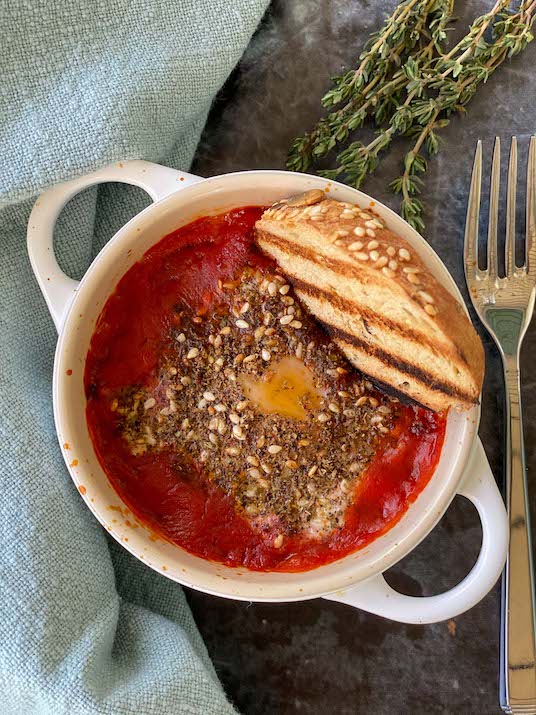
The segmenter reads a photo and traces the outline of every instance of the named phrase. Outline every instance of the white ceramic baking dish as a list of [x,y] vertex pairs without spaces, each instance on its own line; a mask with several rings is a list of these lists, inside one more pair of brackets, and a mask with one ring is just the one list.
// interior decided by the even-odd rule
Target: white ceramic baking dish
[[[31,264],[59,333],[53,379],[54,414],[59,441],[69,471],[90,510],[123,546],[153,569],[182,584],[214,595],[249,601],[295,601],[323,596],[402,622],[428,623],[450,618],[473,606],[491,589],[500,574],[506,557],[508,530],[504,506],[478,437],[479,409],[449,415],[444,445],[438,466],[428,485],[402,518],[392,529],[363,549],[336,562],[302,573],[263,573],[228,567],[193,556],[179,547],[155,538],[147,528],[132,528],[127,508],[110,484],[96,456],[87,430],[83,379],[86,354],[98,316],[121,276],[152,246],[171,231],[201,215],[220,212],[243,205],[265,205],[298,192],[329,186],[331,197],[372,207],[393,231],[404,237],[418,252],[435,275],[461,303],[462,297],[446,268],[424,239],[395,213],[366,195],[343,185],[312,176],[280,171],[247,171],[205,179],[138,160],[111,166],[45,192],[35,204],[28,225],[28,247]],[[387,584],[382,573],[411,551],[434,527],[457,493],[466,496],[476,506],[482,523],[483,539],[478,561],[465,579],[452,590],[432,597],[415,598],[398,593]],[[53,249],[53,230],[60,211],[70,199],[85,188],[104,182],[125,182],[145,189],[155,202],[126,224],[101,251],[80,283],[68,277],[58,268]]]

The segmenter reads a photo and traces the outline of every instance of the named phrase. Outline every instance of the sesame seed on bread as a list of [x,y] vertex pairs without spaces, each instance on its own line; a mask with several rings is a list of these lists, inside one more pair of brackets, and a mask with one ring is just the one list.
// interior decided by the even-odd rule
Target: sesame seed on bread
[[478,402],[484,374],[484,354],[481,342],[463,308],[432,274],[416,252],[406,241],[385,227],[384,223],[367,211],[348,203],[330,199],[322,190],[314,190],[279,202],[266,210],[256,225],[256,241],[261,249],[277,261],[281,270],[292,284],[299,298],[329,333],[350,362],[373,380],[435,411],[464,410]]

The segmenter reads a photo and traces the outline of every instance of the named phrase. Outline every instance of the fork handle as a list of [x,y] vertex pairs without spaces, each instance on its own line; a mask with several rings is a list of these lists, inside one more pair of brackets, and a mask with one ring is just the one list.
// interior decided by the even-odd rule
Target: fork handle
[[502,582],[501,615],[501,677],[500,700],[502,709],[509,713],[536,713],[536,654],[535,631],[535,604],[531,538],[522,419],[518,356],[505,356],[504,363],[506,394],[506,495],[509,518],[510,539],[508,556]]

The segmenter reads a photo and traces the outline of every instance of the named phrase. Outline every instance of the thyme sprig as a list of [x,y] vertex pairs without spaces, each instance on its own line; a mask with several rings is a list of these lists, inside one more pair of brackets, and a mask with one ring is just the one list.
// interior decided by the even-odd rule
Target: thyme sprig
[[[454,0],[406,0],[397,6],[380,31],[371,36],[359,58],[358,68],[333,79],[333,86],[321,100],[329,111],[310,132],[295,140],[290,150],[287,165],[290,170],[306,171],[340,145],[335,168],[319,169],[318,174],[333,179],[338,178],[359,189],[367,176],[375,171],[383,153],[397,136],[413,138],[414,144],[404,157],[402,174],[390,184],[390,189],[401,196],[401,215],[420,232],[424,229],[422,202],[419,198],[428,159],[439,151],[441,141],[437,131],[448,125],[452,115],[463,112],[477,90],[505,60],[519,53],[533,38],[531,29],[536,13],[536,0],[497,0],[490,11],[475,19],[466,35],[448,50],[447,37],[453,21]],[[368,124],[377,128],[375,137],[366,144],[358,140],[350,141],[356,131]]]

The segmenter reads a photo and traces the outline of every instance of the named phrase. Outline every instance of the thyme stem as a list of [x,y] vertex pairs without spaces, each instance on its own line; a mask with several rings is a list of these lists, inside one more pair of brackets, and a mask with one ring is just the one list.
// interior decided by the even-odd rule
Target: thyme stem
[[[465,36],[450,49],[446,47],[447,32],[451,26],[455,0],[405,0],[397,6],[380,31],[372,35],[360,57],[358,68],[338,77],[322,101],[328,112],[309,133],[295,140],[290,150],[287,165],[290,170],[305,171],[319,160],[330,155],[335,146],[346,145],[336,156],[335,167],[316,171],[329,178],[339,177],[357,188],[378,167],[382,153],[388,149],[396,135],[414,138],[413,148],[405,155],[403,172],[389,187],[401,195],[401,214],[418,230],[423,230],[422,205],[418,197],[427,165],[425,154],[432,157],[439,149],[438,131],[446,126],[453,115],[463,112],[481,83],[485,82],[505,60],[521,52],[533,38],[531,30],[536,14],[536,0],[496,0],[489,11],[474,20]],[[350,141],[358,130],[368,124],[377,127],[377,136],[365,145],[359,140]]]

